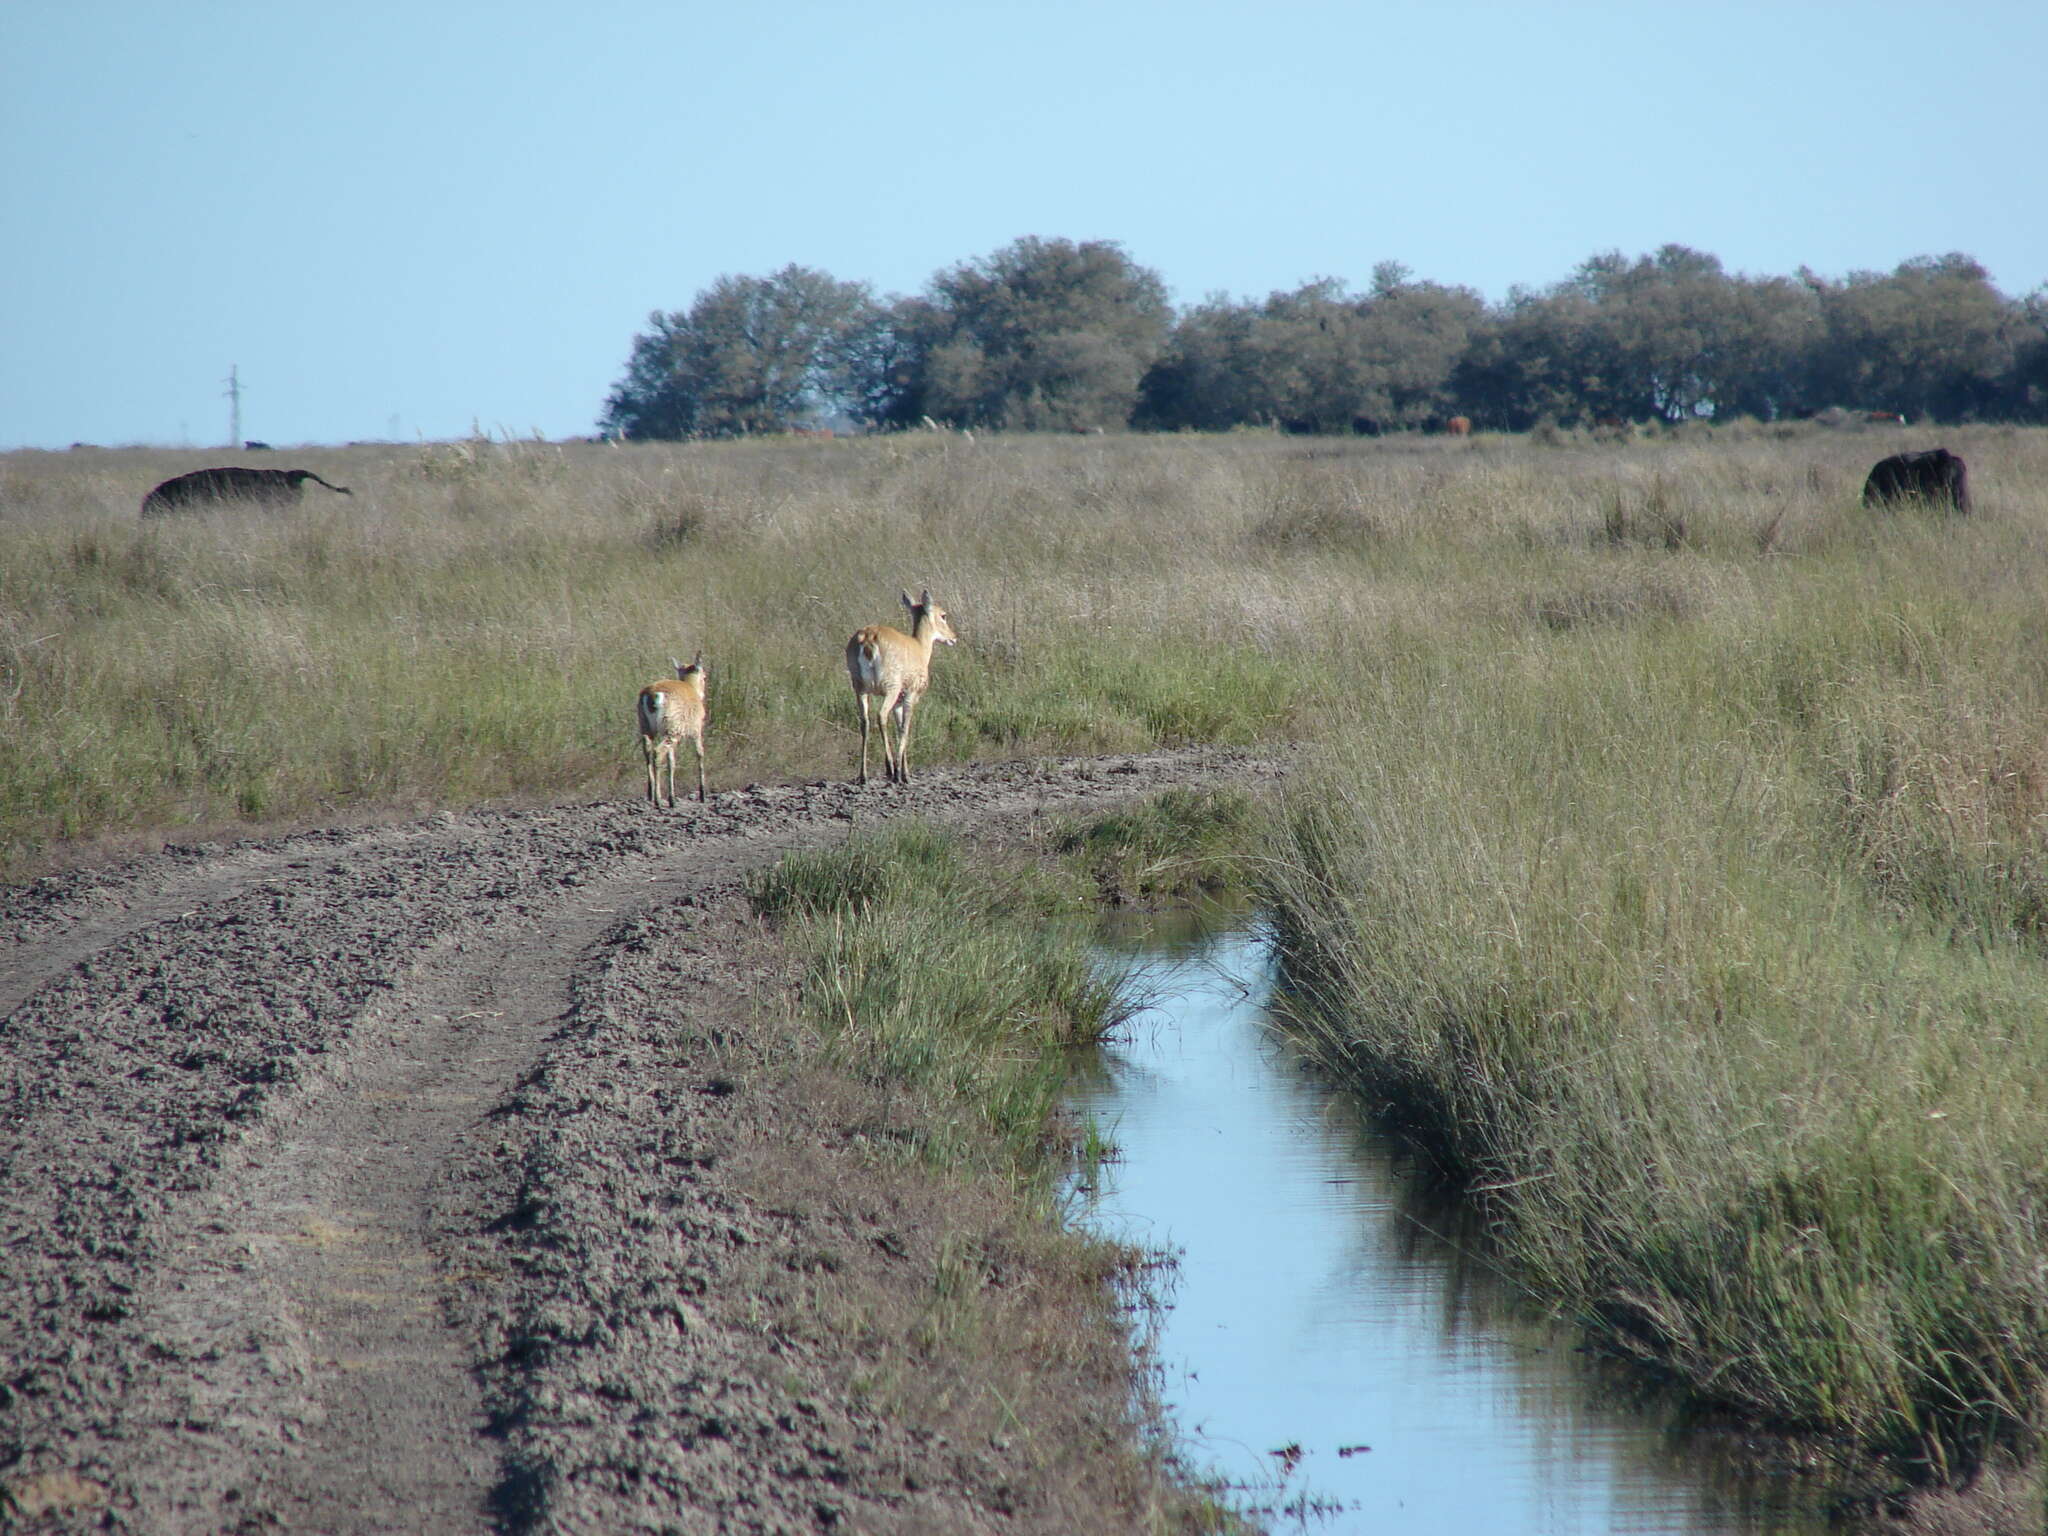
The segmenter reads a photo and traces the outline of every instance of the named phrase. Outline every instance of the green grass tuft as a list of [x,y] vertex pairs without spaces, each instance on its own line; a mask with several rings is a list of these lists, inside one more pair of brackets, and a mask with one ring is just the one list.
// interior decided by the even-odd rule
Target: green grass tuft
[[748,882],[755,910],[776,919],[803,958],[804,1013],[827,1035],[837,1063],[866,1080],[894,1084],[919,1097],[917,1155],[941,1167],[970,1166],[1043,1182],[1052,1170],[1046,1133],[1066,1079],[1068,1049],[1103,1037],[1138,1006],[1128,974],[1106,966],[1092,952],[1086,925],[1075,918],[1072,889],[1031,866],[995,867],[943,831],[916,825],[853,838],[839,850],[791,855]]
[[1177,899],[1248,883],[1251,866],[1247,856],[1260,817],[1256,803],[1246,792],[1228,788],[1180,789],[1176,788],[1116,812],[1061,827],[1051,840],[1054,851],[1080,860],[1093,876],[1100,893],[1110,901]]

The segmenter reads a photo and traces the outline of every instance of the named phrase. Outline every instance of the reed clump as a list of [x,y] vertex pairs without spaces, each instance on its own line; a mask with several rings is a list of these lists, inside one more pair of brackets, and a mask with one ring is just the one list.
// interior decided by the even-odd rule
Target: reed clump
[[1099,898],[1113,906],[1134,902],[1174,902],[1249,885],[1254,866],[1248,851],[1256,837],[1260,816],[1256,802],[1245,791],[1228,788],[1175,788],[1126,808],[1057,827],[1049,843],[1053,852],[1081,862],[1093,878]]
[[1047,1140],[1074,1046],[1099,1040],[1140,1006],[1130,974],[1107,966],[1092,953],[1086,925],[1076,920],[1077,887],[1028,863],[1004,868],[970,852],[955,835],[922,824],[857,836],[835,849],[791,854],[748,881],[755,910],[775,921],[802,960],[803,1013],[823,1033],[832,1063],[860,1079],[910,1094],[917,1106],[903,1151],[935,1167],[999,1173],[1046,1189],[1057,1166]]
[[1280,853],[1268,868],[1296,1023],[1316,1052],[1483,1202],[1515,1276],[1618,1352],[1645,1361],[1701,1399],[1877,1457],[1918,1481],[1962,1482],[1996,1458],[2033,1458],[2048,1396],[2048,1013],[2048,651],[2039,645],[2042,501],[2003,524],[1821,530],[1797,562],[1711,583],[1714,600],[1632,622],[1555,624],[1538,605],[1524,629],[1392,649],[1285,802]]

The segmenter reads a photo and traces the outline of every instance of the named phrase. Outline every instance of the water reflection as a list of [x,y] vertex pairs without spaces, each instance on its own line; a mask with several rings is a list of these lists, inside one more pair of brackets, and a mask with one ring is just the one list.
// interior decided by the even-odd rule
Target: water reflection
[[1159,1003],[1099,1058],[1073,1097],[1120,1149],[1089,1198],[1089,1219],[1119,1237],[1179,1252],[1159,1345],[1167,1395],[1192,1460],[1254,1490],[1250,1502],[1272,1509],[1307,1501],[1326,1515],[1306,1522],[1321,1531],[1530,1533],[1534,1536],[1802,1536],[1825,1529],[1813,1491],[1745,1476],[1685,1444],[1653,1413],[1622,1402],[1562,1332],[1532,1321],[1468,1247],[1437,1236],[1444,1222],[1349,1103],[1302,1070],[1263,1021],[1270,976],[1248,920],[1220,933],[1187,926],[1111,935],[1115,948],[1134,948]]

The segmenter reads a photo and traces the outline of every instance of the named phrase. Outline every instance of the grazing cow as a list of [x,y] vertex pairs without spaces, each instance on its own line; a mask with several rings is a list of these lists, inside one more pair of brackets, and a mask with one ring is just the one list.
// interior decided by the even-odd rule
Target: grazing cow
[[1939,448],[1896,455],[1880,460],[1871,470],[1861,496],[1865,506],[1880,506],[1902,501],[1920,501],[1931,505],[1946,504],[1959,513],[1971,512],[1965,460],[1947,449]]
[[169,479],[155,487],[142,502],[141,514],[148,518],[191,506],[237,502],[276,505],[294,504],[301,498],[303,482],[310,479],[343,496],[353,494],[348,488],[331,484],[315,473],[302,469],[280,470],[237,467],[217,467],[196,471]]
[[1460,415],[1449,418],[1445,425],[1448,434],[1455,437],[1464,437],[1469,436],[1472,429],[1472,423],[1468,417]]
[[1907,426],[1905,415],[1894,412],[1874,412],[1866,412],[1864,419],[1867,424],[1894,426]]

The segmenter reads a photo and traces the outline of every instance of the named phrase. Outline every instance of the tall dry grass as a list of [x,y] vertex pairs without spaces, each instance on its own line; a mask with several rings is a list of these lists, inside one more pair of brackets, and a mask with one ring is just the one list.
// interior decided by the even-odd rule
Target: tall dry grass
[[2047,476],[2035,436],[1993,433],[1963,450],[1999,490],[1977,521],[1795,507],[1761,552],[1741,553],[1729,530],[1763,511],[1762,465],[1735,453],[1680,498],[1660,469],[1665,509],[1682,502],[1688,534],[1673,546],[1654,536],[1537,578],[1533,560],[1503,578],[1489,620],[1391,640],[1287,798],[1283,836],[1268,864],[1301,1027],[1320,1055],[1484,1198],[1516,1275],[1616,1349],[1651,1362],[1701,1398],[1875,1454],[1918,1479],[1966,1479],[1991,1458],[2034,1456],[2048,1398],[2048,698]]
[[[966,642],[943,656],[919,732],[925,760],[1303,735],[1375,665],[1390,636],[1538,625],[1562,632],[1740,602],[1776,565],[1758,553],[1841,556],[1899,537],[1856,512],[1852,499],[1876,435],[1754,434],[1609,446],[1501,440],[1315,444],[1250,433],[1208,438],[904,438],[623,447],[485,442],[287,452],[276,457],[356,488],[349,500],[315,489],[291,512],[228,510],[141,522],[139,499],[156,480],[223,456],[142,449],[0,456],[0,871],[21,875],[70,842],[244,822],[305,820],[490,798],[625,794],[631,786],[631,697],[677,651],[704,647],[712,669],[711,759],[716,782],[844,772],[853,760],[853,708],[838,658],[848,632],[895,612],[898,589],[929,585],[954,614]],[[2005,510],[2039,452],[2025,434],[1984,432],[1961,440],[1986,499],[1982,527],[2015,529]]]

